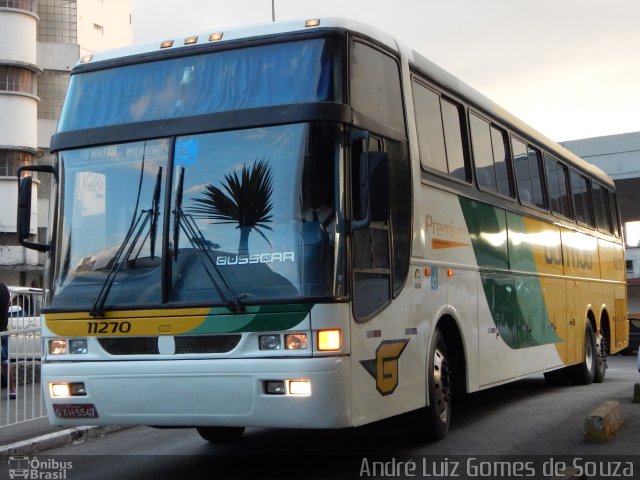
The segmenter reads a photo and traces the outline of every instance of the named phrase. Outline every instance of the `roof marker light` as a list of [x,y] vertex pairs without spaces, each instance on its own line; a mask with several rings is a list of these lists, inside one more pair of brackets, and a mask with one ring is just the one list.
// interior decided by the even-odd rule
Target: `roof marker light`
[[160,48],[164,49],[165,48],[169,48],[173,46],[173,40],[166,40],[168,41],[163,41],[160,46]]
[[81,63],[89,63],[93,59],[93,55],[92,54],[88,54],[81,57],[80,62]]
[[305,27],[316,27],[320,25],[320,19],[310,19],[305,22]]
[[190,36],[192,37],[187,37],[184,41],[184,45],[189,45],[197,43],[198,39],[198,37],[196,36]]
[[223,35],[222,31],[217,33],[210,34],[209,41],[218,41],[222,39]]

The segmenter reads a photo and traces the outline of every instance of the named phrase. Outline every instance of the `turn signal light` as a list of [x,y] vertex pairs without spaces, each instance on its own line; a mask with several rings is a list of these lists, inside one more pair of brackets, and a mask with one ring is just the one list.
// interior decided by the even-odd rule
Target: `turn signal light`
[[324,330],[318,331],[318,351],[335,351],[340,350],[341,346],[341,331],[338,329],[334,329],[330,330]]

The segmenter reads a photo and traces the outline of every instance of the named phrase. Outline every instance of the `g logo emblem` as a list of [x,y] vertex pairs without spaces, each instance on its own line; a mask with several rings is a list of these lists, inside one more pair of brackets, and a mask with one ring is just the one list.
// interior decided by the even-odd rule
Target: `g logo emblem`
[[408,339],[403,339],[399,340],[390,340],[381,342],[376,351],[376,359],[359,361],[367,371],[376,381],[376,388],[382,396],[393,394],[398,385],[399,379],[399,359],[409,341]]

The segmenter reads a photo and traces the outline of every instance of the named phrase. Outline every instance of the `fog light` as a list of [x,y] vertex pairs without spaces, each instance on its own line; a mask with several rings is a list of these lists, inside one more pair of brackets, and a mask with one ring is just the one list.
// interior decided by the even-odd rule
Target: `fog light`
[[289,334],[285,335],[285,350],[298,350],[307,349],[307,343],[308,345],[307,336],[305,333],[301,333],[297,334]]
[[48,350],[49,354],[54,355],[62,355],[67,354],[67,340],[61,339],[54,340],[49,340],[49,346]]
[[259,346],[260,350],[279,350],[281,347],[281,339],[280,335],[276,334],[270,335],[261,335],[259,338]]
[[285,381],[265,381],[265,391],[267,394],[278,395],[284,395],[286,392],[285,385]]
[[88,352],[87,339],[74,339],[68,341],[69,349],[69,354],[87,354]]
[[74,383],[50,383],[50,392],[52,397],[59,397],[82,396],[86,396],[87,394],[84,382],[78,382]]
[[50,384],[50,388],[51,396],[56,397],[66,397],[70,396],[70,393],[69,384],[65,383],[60,383],[62,384]]
[[85,385],[82,381],[78,383],[73,383],[69,384],[70,395],[73,396],[86,396],[87,392],[86,391]]
[[306,379],[300,380],[290,380],[288,383],[288,390],[291,395],[306,396],[310,396],[311,392],[310,381]]

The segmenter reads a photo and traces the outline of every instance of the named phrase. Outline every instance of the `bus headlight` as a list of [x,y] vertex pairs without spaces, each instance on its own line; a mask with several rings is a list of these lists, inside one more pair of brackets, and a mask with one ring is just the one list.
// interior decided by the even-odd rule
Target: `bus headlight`
[[289,334],[285,335],[285,350],[300,350],[307,349],[308,342],[306,333],[299,333],[297,334]]
[[87,393],[84,382],[76,382],[72,383],[49,383],[51,397],[59,397],[82,396],[86,396]]
[[69,354],[88,354],[88,347],[86,339],[73,339],[68,341],[69,347]]
[[67,340],[63,339],[56,339],[54,340],[49,340],[48,346],[48,350],[49,354],[54,355],[64,355],[68,353],[67,346]]
[[86,339],[54,339],[48,341],[48,353],[51,355],[82,354],[88,354],[88,345]]
[[270,335],[263,335],[259,336],[259,346],[260,350],[279,350],[281,347],[281,338],[279,334],[272,334]]

